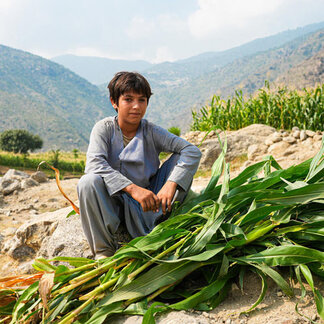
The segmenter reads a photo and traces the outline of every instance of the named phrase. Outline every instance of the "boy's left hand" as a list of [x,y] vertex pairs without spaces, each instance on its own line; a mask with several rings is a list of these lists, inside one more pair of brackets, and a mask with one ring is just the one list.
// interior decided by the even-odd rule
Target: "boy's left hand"
[[163,186],[159,192],[158,192],[157,196],[160,200],[161,201],[162,211],[165,216],[167,209],[170,213],[171,211],[171,203],[175,193],[177,187],[177,183],[172,181],[167,181]]

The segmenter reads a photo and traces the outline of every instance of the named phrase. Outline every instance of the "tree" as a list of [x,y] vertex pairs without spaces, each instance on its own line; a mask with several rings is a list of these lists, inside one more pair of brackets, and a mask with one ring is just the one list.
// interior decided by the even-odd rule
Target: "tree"
[[11,129],[13,130],[8,130],[1,133],[0,138],[0,148],[5,151],[25,154],[29,151],[33,152],[34,150],[42,148],[43,144],[43,140],[37,135],[31,133],[26,130],[18,129]]

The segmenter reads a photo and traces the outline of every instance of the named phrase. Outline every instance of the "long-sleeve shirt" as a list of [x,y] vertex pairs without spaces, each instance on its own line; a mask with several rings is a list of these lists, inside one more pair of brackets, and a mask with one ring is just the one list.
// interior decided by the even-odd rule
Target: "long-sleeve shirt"
[[178,153],[180,157],[176,166],[175,166],[168,179],[175,182],[183,189],[187,191],[191,183],[198,166],[201,157],[201,153],[199,149],[185,140],[173,134],[162,128],[142,119],[135,136],[125,148],[124,146],[122,132],[117,121],[118,116],[113,117],[108,117],[96,123],[91,133],[89,146],[87,153],[87,159],[85,173],[93,173],[101,175],[104,180],[109,194],[113,195],[127,186],[133,183],[144,188],[148,187],[150,182],[150,178],[156,174],[160,166],[159,155],[162,152]]

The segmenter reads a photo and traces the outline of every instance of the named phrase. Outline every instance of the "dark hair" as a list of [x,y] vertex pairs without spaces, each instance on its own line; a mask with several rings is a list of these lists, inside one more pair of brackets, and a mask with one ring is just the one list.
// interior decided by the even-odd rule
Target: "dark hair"
[[110,97],[118,106],[119,97],[127,92],[134,92],[143,95],[147,98],[147,104],[149,101],[149,99],[152,94],[150,86],[147,80],[140,74],[136,72],[126,72],[124,71],[116,73],[112,80],[109,82],[108,88],[110,93]]

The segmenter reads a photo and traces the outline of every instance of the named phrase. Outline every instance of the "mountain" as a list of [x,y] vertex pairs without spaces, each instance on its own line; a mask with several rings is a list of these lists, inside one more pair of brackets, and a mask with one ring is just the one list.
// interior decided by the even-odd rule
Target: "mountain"
[[92,57],[71,55],[62,55],[52,58],[51,60],[62,65],[96,85],[105,84],[106,86],[116,72],[121,71],[136,71],[140,72],[152,66],[152,64],[148,62],[139,60],[135,61],[119,60],[96,57]]
[[324,29],[313,33],[301,36],[277,48],[246,56],[235,60],[227,65],[217,68],[198,77],[190,79],[182,84],[169,87],[161,87],[154,90],[154,95],[150,101],[150,107],[147,113],[148,118],[166,127],[177,126],[187,129],[191,119],[190,111],[194,108],[199,108],[207,103],[213,94],[218,94],[225,98],[232,94],[235,89],[241,89],[245,95],[251,94],[264,85],[264,80],[274,81],[281,75],[287,73],[289,69],[294,67],[306,60],[311,58],[321,51],[324,47]]
[[44,141],[44,149],[59,149],[70,150],[74,148],[86,150],[90,132],[95,122],[107,115],[115,113],[108,101],[108,97],[97,87],[60,65],[44,58],[23,51],[0,45],[0,132],[14,128],[23,128],[41,136]]
[[153,64],[143,61],[136,61],[118,60],[96,57],[87,57],[71,55],[63,55],[52,58],[52,60],[62,65],[88,80],[90,82],[97,85],[104,84],[107,88],[107,83],[116,72],[124,70],[129,71],[137,71],[143,73],[149,80],[153,88],[167,88],[184,84],[189,81],[202,75],[224,66],[240,58],[278,47],[296,38],[316,31],[320,29],[324,28],[324,22],[320,22],[302,27],[292,30],[288,30],[268,37],[260,38],[239,46],[224,51],[203,53],[189,58],[172,62],[166,62],[158,64]]
[[276,83],[280,85],[287,85],[292,88],[299,89],[313,87],[318,84],[324,84],[324,48],[315,55],[305,60],[288,70],[288,71],[277,78]]

